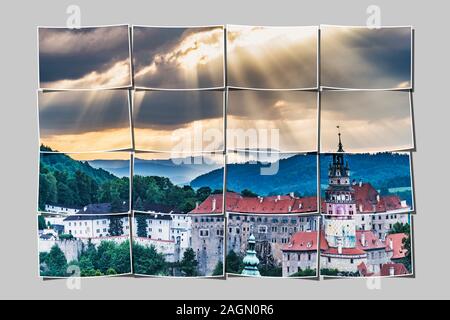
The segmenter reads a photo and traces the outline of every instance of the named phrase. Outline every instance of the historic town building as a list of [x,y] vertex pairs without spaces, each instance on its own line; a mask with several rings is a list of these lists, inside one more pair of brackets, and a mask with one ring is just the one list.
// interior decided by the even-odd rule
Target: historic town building
[[[70,234],[76,238],[81,239],[87,239],[102,238],[111,236],[110,231],[110,223],[113,216],[109,215],[99,215],[79,214],[77,215],[71,215],[67,217],[63,220],[64,229],[64,233]],[[122,230],[123,234],[128,235],[130,230],[129,220],[128,216],[119,216],[122,221]]]
[[255,239],[255,249],[262,263],[281,266],[282,258],[281,248],[288,243],[292,235],[300,231],[318,230],[319,225],[318,217],[299,215],[317,209],[317,197],[298,198],[293,195],[262,197],[245,197],[235,192],[226,192],[226,210],[228,214],[227,235],[227,245],[226,252],[224,252],[224,224],[223,216],[216,216],[222,212],[223,198],[221,194],[210,195],[207,199],[190,212],[192,219],[192,245],[196,253],[199,264],[205,271],[211,271],[218,262],[222,260],[224,254],[233,251],[241,256],[248,250],[248,240],[251,234]]
[[291,276],[301,271],[310,270],[318,270],[318,252],[319,247],[324,248],[323,244],[324,240],[319,240],[319,231],[308,231],[310,232],[301,231],[294,234],[291,238],[288,244],[285,244],[282,249],[282,273],[283,277]]
[[[381,197],[370,184],[356,185],[350,182],[350,169],[348,163],[344,161],[344,151],[341,139],[340,133],[337,153],[333,154],[332,161],[329,166],[328,175],[328,187],[325,192],[325,198],[322,206],[324,213],[322,224],[323,230],[322,235],[325,241],[320,247],[321,262],[320,260],[321,269],[337,270],[342,273],[355,274],[366,276],[382,274],[386,264],[405,257],[406,253],[403,249],[403,239],[408,236],[404,234],[397,234],[387,235],[395,222],[403,222],[407,219],[399,214],[401,208],[405,206],[396,196]],[[394,272],[399,272],[400,268],[393,268]],[[379,212],[385,213],[380,215],[372,215]],[[371,216],[364,213],[372,213]],[[395,256],[398,251],[398,258]]]

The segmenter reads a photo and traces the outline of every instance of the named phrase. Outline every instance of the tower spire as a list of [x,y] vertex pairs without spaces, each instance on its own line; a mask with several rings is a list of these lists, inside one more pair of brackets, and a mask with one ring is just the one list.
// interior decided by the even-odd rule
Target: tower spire
[[338,137],[339,141],[338,148],[337,152],[344,152],[343,147],[341,140],[341,136],[340,127],[339,125],[337,126],[336,126],[338,130]]

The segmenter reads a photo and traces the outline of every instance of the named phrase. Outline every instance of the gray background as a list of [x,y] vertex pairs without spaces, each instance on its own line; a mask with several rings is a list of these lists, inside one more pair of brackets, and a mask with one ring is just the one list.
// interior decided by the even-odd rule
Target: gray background
[[[448,287],[449,250],[448,235],[450,213],[447,207],[450,163],[449,144],[449,112],[447,75],[449,71],[448,18],[449,10],[448,1],[311,1],[279,0],[275,1],[241,0],[214,1],[210,0],[168,1],[29,1],[2,2],[1,17],[1,77],[2,99],[0,126],[2,141],[0,199],[2,206],[0,241],[0,298],[77,298],[197,299],[243,299],[247,298],[264,299],[365,298],[371,299],[408,298],[449,298]],[[82,12],[82,25],[94,25],[123,23],[153,25],[247,24],[260,25],[314,25],[321,24],[365,25],[368,4],[381,5],[382,25],[413,25],[416,29],[414,110],[415,116],[417,152],[414,156],[417,214],[415,226],[416,279],[382,279],[380,290],[368,290],[366,280],[330,280],[324,281],[272,279],[247,279],[211,280],[110,278],[81,280],[81,290],[68,290],[64,280],[42,281],[37,275],[37,255],[36,222],[38,141],[36,111],[37,63],[36,25],[64,26],[66,21],[66,9],[69,4],[79,4]]]

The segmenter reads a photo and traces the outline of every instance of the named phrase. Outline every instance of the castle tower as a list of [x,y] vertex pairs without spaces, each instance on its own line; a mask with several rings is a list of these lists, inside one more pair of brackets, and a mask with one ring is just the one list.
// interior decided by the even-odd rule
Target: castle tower
[[252,233],[248,239],[248,250],[246,251],[246,255],[243,260],[244,265],[244,269],[241,274],[243,275],[254,276],[260,276],[260,274],[258,268],[259,260],[256,255],[255,246],[255,238]]
[[356,224],[353,216],[356,212],[356,207],[355,192],[351,185],[350,176],[350,171],[348,163],[344,161],[344,151],[340,131],[338,131],[338,148],[337,152],[333,154],[331,162],[328,169],[328,187],[325,192],[325,206],[326,210],[324,219],[325,229],[325,235],[330,247],[341,248],[354,248],[356,245]]

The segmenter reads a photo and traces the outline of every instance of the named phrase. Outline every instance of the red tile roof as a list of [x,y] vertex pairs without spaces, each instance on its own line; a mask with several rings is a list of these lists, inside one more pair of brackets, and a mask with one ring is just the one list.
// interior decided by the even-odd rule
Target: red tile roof
[[329,249],[328,243],[325,236],[325,231],[322,229],[320,232],[320,249],[321,251],[325,251]]
[[318,235],[318,231],[312,231],[310,232],[297,232],[291,237],[290,242],[282,247],[282,251],[317,251]]
[[409,274],[409,272],[405,266],[403,264],[399,263],[387,263],[382,265],[380,273],[381,276],[390,276],[390,269],[393,268],[394,270],[394,275],[402,275]]
[[[394,195],[380,196],[378,201],[377,197],[379,194],[375,188],[369,183],[362,183],[361,185],[357,184],[353,185],[352,187],[355,193],[355,200],[357,209],[357,213],[383,213],[403,209],[407,209],[408,207],[402,205],[402,201],[398,196]],[[321,209],[323,213],[326,213],[326,205],[324,200],[321,204]]]
[[[391,234],[387,236],[386,237],[385,246],[386,244],[386,248],[387,252],[392,250],[393,254],[391,258],[392,259],[400,259],[405,257],[408,251],[403,248],[403,239],[407,238],[408,236],[407,234],[403,233],[398,233],[396,234]],[[394,249],[391,249],[390,244],[390,240],[392,240],[393,248]]]
[[[269,214],[278,214],[301,213],[317,212],[317,197],[306,197],[302,198],[287,196],[252,197],[244,197],[237,193],[231,192],[227,192],[226,197],[226,208],[227,212],[242,213]],[[193,214],[203,214],[222,213],[222,195],[211,195],[196,208],[189,213]],[[216,206],[215,210],[212,210],[213,204],[213,199],[216,199]]]
[[[223,214],[223,194],[212,194],[194,209],[189,213],[193,214]],[[230,198],[230,202],[233,202],[234,198],[230,196],[227,193],[227,202],[228,204]]]
[[[358,248],[365,251],[366,250],[380,249],[384,249],[386,248],[385,244],[381,241],[375,233],[371,231],[362,231],[358,230],[357,232],[356,230],[356,244],[357,248]],[[365,238],[365,242],[363,245],[362,241],[364,237]]]
[[341,255],[353,256],[358,255],[366,255],[366,252],[363,250],[356,248],[342,248],[342,254],[339,254],[338,252],[338,248],[331,247],[324,251],[324,254]]

